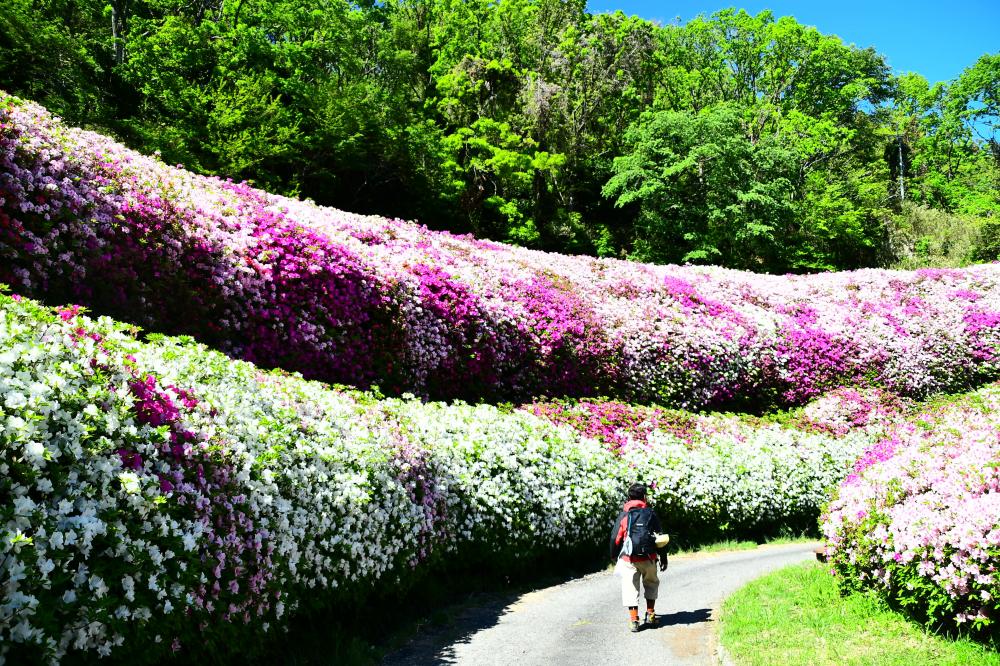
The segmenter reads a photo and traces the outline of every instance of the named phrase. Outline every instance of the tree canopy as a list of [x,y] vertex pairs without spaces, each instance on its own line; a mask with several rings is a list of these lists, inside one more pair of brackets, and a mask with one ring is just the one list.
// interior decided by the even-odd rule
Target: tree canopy
[[[955,216],[977,227],[1000,223],[1000,54],[985,55],[954,81],[931,84],[917,74],[895,75],[875,49],[860,49],[785,17],[726,10],[679,25],[662,25],[620,13],[588,14],[585,0],[93,0],[7,0],[0,9],[0,87],[45,104],[71,122],[111,132],[131,145],[197,171],[250,180],[260,187],[359,212],[418,219],[427,225],[552,250],[662,262],[710,263],[761,271],[800,272],[891,263],[893,232],[913,205]],[[967,259],[997,259],[986,235]]]

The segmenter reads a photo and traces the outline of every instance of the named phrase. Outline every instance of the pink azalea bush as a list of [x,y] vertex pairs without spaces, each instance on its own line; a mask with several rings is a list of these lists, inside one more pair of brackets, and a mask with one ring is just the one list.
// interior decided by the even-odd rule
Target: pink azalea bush
[[997,375],[997,346],[1000,341],[1000,266],[906,272],[872,270],[807,276],[765,276],[707,267],[658,266],[537,252],[440,232],[398,220],[359,216],[261,192],[249,186],[195,175],[126,149],[100,135],[69,128],[38,106],[0,93],[0,281],[52,302],[75,302],[161,332],[189,334],[238,358],[299,371],[308,377],[365,387],[376,383],[387,393],[463,399],[529,399],[537,395],[606,396],[685,408],[738,403],[801,403],[844,384],[871,385],[914,397],[966,386]]
[[840,435],[860,429],[872,430],[881,427],[888,427],[905,416],[912,407],[912,402],[884,390],[870,387],[866,388],[842,387],[828,392],[809,403],[796,412],[793,419],[797,427],[810,430],[823,431]]
[[856,463],[823,515],[822,526],[833,571],[846,589],[874,590],[930,625],[950,627],[964,626],[980,632],[995,632],[1000,614],[1000,403],[1000,386],[994,384],[958,401],[951,402],[896,423],[886,436],[869,447]]
[[666,431],[692,446],[699,433],[698,425],[708,420],[687,412],[656,407],[645,407],[607,400],[583,400],[578,402],[567,401],[545,402],[537,401],[526,408],[536,415],[555,423],[568,425],[583,435],[601,441],[613,452],[622,453],[631,446],[645,444],[652,433],[658,431]]

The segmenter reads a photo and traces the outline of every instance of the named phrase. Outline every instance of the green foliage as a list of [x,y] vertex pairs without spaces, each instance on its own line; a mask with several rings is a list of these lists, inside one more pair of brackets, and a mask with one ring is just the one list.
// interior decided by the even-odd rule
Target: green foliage
[[774,129],[755,139],[755,127],[746,122],[755,114],[732,104],[720,104],[698,113],[667,111],[649,115],[632,127],[626,137],[627,154],[614,160],[614,174],[602,191],[616,198],[619,206],[639,205],[633,257],[644,261],[724,264],[749,270],[778,272],[853,267],[869,263],[882,233],[882,217],[886,214],[880,182],[867,179],[851,145],[858,133],[792,110],[783,117],[772,119]]
[[769,142],[752,143],[744,133],[738,108],[721,104],[696,115],[689,112],[664,111],[648,116],[626,134],[626,145],[632,152],[615,160],[614,175],[603,188],[606,195],[616,196],[619,207],[638,202],[640,210],[633,256],[640,260],[660,262],[728,263],[742,267],[760,267],[775,250],[777,229],[790,224],[792,167],[787,150]]
[[907,203],[892,225],[893,256],[897,258],[892,268],[909,270],[926,267],[962,266],[987,257],[982,256],[994,235],[984,232],[982,220],[974,217],[951,214],[943,211]]
[[[40,101],[73,122],[110,131],[142,151],[159,151],[165,161],[360,212],[419,219],[428,225],[547,249],[658,261],[708,262],[754,270],[799,272],[899,263],[890,243],[908,202],[990,226],[1000,211],[1000,55],[985,55],[953,82],[932,85],[918,75],[893,76],[883,57],[785,17],[726,10],[679,25],[660,25],[621,13],[589,14],[584,0],[390,0],[383,2],[276,0],[73,0],[11,0],[0,7],[0,88]],[[989,243],[972,253],[978,260],[998,255]]]
[[19,92],[26,97],[44,101],[53,112],[82,123],[97,120],[103,106],[107,105],[106,96],[112,91],[102,87],[109,65],[106,49],[107,38],[104,34],[103,3],[90,0],[75,2],[64,0],[5,0],[0,10],[0,87]]
[[949,90],[948,111],[955,114],[971,133],[978,135],[984,142],[994,160],[1000,165],[1000,53],[983,55],[975,64],[964,71]]

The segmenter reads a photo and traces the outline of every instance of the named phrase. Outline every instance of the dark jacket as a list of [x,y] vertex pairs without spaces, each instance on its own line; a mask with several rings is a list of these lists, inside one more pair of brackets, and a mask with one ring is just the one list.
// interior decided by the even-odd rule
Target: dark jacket
[[[616,561],[619,557],[626,534],[628,518],[628,513],[631,509],[644,508],[648,506],[644,500],[629,500],[623,505],[623,510],[619,515],[612,527],[610,538],[610,556],[612,561]],[[628,562],[643,561],[657,562],[657,553],[634,557],[621,554],[621,558]],[[661,532],[661,525],[658,517],[654,512],[650,522],[650,529],[657,533]]]

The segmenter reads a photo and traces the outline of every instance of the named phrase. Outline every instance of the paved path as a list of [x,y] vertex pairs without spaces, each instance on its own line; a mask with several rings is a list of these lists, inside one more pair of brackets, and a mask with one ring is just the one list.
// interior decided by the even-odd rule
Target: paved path
[[795,544],[784,546],[763,546],[754,550],[672,557],[668,571],[661,575],[660,598],[657,605],[660,626],[631,634],[627,630],[625,610],[620,606],[619,580],[608,570],[512,598],[487,602],[478,607],[465,609],[448,630],[423,632],[402,649],[388,656],[383,663],[388,666],[443,664],[538,666],[544,665],[599,666],[662,665],[678,666],[718,664],[719,658],[714,624],[722,600],[749,581],[776,568],[810,559],[816,544]]

